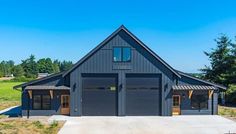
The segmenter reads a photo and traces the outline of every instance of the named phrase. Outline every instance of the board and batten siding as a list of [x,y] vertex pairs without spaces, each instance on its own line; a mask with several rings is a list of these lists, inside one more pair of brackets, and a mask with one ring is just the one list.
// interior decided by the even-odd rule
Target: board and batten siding
[[[172,115],[171,107],[172,105],[172,92],[171,88],[175,81],[175,77],[173,73],[168,69],[159,61],[155,58],[143,48],[125,32],[121,30],[121,31],[110,40],[106,44],[87,59],[80,65],[71,72],[70,73],[70,81],[71,93],[70,91],[71,99],[71,111],[70,115],[75,116],[82,115],[82,100],[81,96],[82,90],[82,78],[81,74],[86,73],[107,73],[118,74],[118,88],[120,88],[121,83],[123,88],[118,90],[118,115],[122,116],[125,115],[125,102],[126,74],[138,73],[139,74],[161,74],[161,101],[159,102],[161,106],[161,115]],[[131,47],[131,62],[117,63],[113,62],[113,47],[117,46],[126,47]]]

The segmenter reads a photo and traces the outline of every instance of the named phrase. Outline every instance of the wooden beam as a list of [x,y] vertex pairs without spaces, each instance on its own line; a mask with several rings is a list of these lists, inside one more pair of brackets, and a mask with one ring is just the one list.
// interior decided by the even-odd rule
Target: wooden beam
[[28,90],[28,93],[31,100],[32,98],[32,90]]
[[50,90],[50,94],[52,100],[53,98],[53,90]]
[[189,99],[191,99],[193,92],[193,90],[189,90]]
[[214,91],[213,90],[210,90],[208,91],[209,99],[211,99]]

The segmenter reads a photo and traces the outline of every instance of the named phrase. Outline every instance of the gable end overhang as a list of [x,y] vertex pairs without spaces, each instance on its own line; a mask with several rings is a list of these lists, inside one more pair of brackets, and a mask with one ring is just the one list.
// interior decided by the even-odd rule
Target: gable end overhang
[[201,79],[190,75],[180,71],[176,70],[181,76],[184,76],[191,79],[202,82],[203,83],[216,87],[224,90],[227,90],[227,87],[226,87],[222,85],[221,85],[211,82],[204,80]]
[[159,61],[168,69],[175,75],[180,78],[181,78],[181,75],[177,72],[167,63],[154,52],[140,40],[133,34],[123,25],[121,25],[118,29],[109,36],[102,42],[96,47],[93,49],[86,55],[81,59],[70,69],[63,74],[63,78],[64,77],[74,70],[75,69],[80,65],[87,59],[91,56],[102,47],[110,40],[118,34],[121,30],[125,31],[125,33],[126,33],[133,39],[143,48],[150,53],[153,57]]

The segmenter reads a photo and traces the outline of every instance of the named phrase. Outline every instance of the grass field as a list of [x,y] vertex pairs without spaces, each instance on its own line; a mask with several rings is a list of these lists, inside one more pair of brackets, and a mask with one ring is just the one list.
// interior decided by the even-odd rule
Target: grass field
[[13,86],[23,83],[21,82],[10,82],[0,81],[0,110],[7,108],[11,106],[19,105],[20,104],[21,92],[22,91],[17,90],[13,90]]

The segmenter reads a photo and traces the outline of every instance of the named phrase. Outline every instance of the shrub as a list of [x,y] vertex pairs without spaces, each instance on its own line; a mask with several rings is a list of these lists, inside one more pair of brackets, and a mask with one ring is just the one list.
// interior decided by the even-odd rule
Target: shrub
[[228,90],[226,92],[226,101],[227,103],[236,104],[236,85],[230,85]]
[[35,126],[39,129],[42,129],[44,127],[43,124],[42,125],[40,121],[34,121],[33,124]]
[[23,76],[24,77],[16,77],[10,80],[4,80],[4,82],[28,82],[34,80],[34,78],[27,78]]
[[58,122],[57,121],[53,121],[53,122],[54,123],[50,124],[50,128],[54,128],[58,126]]

